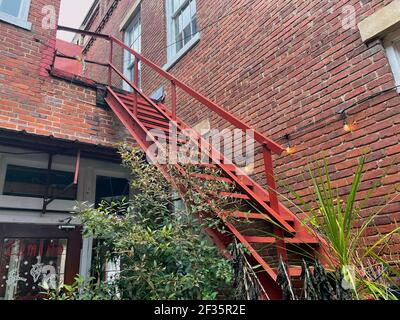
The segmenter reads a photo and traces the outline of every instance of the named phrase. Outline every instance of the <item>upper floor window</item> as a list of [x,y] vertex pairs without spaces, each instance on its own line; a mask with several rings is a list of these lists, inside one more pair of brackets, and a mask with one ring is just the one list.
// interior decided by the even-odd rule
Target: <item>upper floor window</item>
[[168,63],[166,68],[170,67],[178,61],[200,38],[198,30],[197,20],[196,1],[194,0],[167,0],[167,31],[168,35],[167,39],[168,45]]
[[[124,40],[125,44],[138,53],[141,53],[141,20],[140,7],[135,13],[130,23],[124,31]],[[134,80],[134,65],[135,57],[130,53],[126,50],[124,50],[124,73],[129,80],[133,82]],[[138,67],[138,71],[139,89],[141,86],[141,64],[139,61]],[[125,83],[124,85],[124,89],[130,91],[133,89]]]
[[11,24],[30,30],[31,28],[31,23],[27,21],[29,12],[30,4],[30,0],[0,0],[0,20],[4,21]]
[[397,89],[398,92],[400,92],[400,29],[387,35],[385,38],[383,43],[386,50],[388,61],[392,71]]

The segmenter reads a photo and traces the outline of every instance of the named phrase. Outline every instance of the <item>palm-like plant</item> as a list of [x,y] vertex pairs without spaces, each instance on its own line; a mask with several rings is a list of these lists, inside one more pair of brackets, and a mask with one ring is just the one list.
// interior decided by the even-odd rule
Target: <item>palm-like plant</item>
[[334,189],[328,168],[327,162],[324,158],[322,169],[319,165],[314,173],[310,167],[309,170],[315,195],[314,201],[319,208],[312,213],[313,226],[317,231],[327,242],[330,250],[329,254],[332,258],[332,263],[339,271],[344,280],[340,284],[346,289],[352,288],[356,299],[370,296],[381,299],[393,299],[397,297],[388,290],[394,276],[398,276],[399,260],[394,259],[390,261],[385,260],[379,253],[377,249],[383,246],[388,247],[391,237],[400,233],[400,228],[396,224],[393,230],[389,233],[380,237],[372,246],[365,245],[364,238],[367,228],[373,224],[374,220],[381,212],[383,208],[372,214],[357,229],[356,225],[360,218],[360,212],[375,188],[369,191],[359,205],[356,201],[357,195],[362,179],[365,158],[363,155],[359,160],[354,176],[350,192],[345,201],[340,198],[338,188]]

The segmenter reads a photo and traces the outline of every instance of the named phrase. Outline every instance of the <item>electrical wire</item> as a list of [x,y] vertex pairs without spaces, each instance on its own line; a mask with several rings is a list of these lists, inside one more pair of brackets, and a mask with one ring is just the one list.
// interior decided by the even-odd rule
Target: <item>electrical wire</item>
[[[175,45],[180,42],[192,37],[201,32],[217,24],[227,17],[228,17],[241,10],[253,4],[257,0],[250,0],[245,4],[220,17],[214,21],[200,29],[195,32],[188,35],[180,41],[173,42],[163,48],[152,51],[146,54],[150,55],[154,53],[158,53]],[[291,138],[295,138],[303,136],[306,132],[300,135],[298,134],[307,129],[315,126],[323,122],[332,118],[341,115],[337,112],[312,122],[297,129],[291,133],[287,133],[276,140],[287,140],[288,136]],[[393,90],[398,88],[400,86],[395,86],[388,89],[375,93],[370,96],[355,103],[339,111],[344,112],[377,96]],[[140,35],[134,39],[131,44],[130,47],[139,39],[141,35]],[[125,63],[131,61],[131,58],[124,60]],[[47,46],[52,47],[42,42],[41,43]],[[58,53],[63,54],[62,52],[58,51]]]
[[[301,137],[308,132],[306,132],[300,135],[298,135],[298,133],[303,131],[318,124],[330,119],[334,117],[340,116],[340,114],[349,110],[355,107],[376,97],[380,95],[394,90],[400,87],[400,85],[398,85],[375,93],[361,100],[356,102],[349,106],[340,110],[339,112],[333,113],[330,115],[317,120],[299,128],[291,133],[288,133],[278,138],[277,140],[287,140],[289,135],[290,139]],[[346,101],[342,103],[342,104],[346,103]]]

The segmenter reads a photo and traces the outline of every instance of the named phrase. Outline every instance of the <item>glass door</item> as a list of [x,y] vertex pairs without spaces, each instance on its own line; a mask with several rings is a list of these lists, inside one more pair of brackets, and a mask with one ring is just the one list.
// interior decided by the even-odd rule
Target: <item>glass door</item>
[[81,238],[79,230],[66,231],[60,230],[55,226],[0,224],[0,300],[31,300],[40,299],[41,292],[45,291],[44,286],[54,290],[65,283],[72,283],[75,276],[79,271],[80,248]]

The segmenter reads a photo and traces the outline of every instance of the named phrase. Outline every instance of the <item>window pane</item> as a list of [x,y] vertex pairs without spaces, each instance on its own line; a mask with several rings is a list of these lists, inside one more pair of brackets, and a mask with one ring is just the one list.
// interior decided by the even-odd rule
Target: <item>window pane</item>
[[[42,169],[10,165],[8,165],[6,175],[3,193],[5,195],[33,197],[43,197],[47,189],[47,169]],[[50,172],[49,190],[48,195],[49,197],[54,196],[58,199],[72,200],[76,200],[76,185],[63,192],[65,188],[73,182],[74,177],[74,173],[52,170]]]
[[64,283],[64,278],[68,240],[64,239],[17,238],[4,239],[3,245],[3,249],[0,253],[1,258],[0,263],[0,299],[12,300],[27,299],[37,299],[43,290],[42,286],[45,282],[50,288],[55,289]]
[[190,4],[190,8],[191,16],[192,18],[196,16],[196,6],[195,1],[191,1]]
[[186,27],[185,28],[183,34],[184,40],[184,44],[188,43],[191,39],[192,37],[191,30],[191,26],[190,24]]
[[123,196],[129,196],[129,183],[127,179],[102,176],[96,176],[96,204],[99,204],[103,200],[117,199]]
[[23,0],[0,0],[0,11],[16,17],[19,17],[19,14],[21,6],[21,1]]
[[177,52],[183,48],[183,44],[182,33],[179,33],[178,38],[177,36],[176,48],[176,52]]
[[190,24],[191,18],[190,10],[190,6],[189,5],[185,7],[182,12],[182,27],[185,28]]
[[173,8],[172,12],[175,13],[176,11],[180,6],[182,2],[182,0],[170,0],[173,1]]
[[198,31],[197,23],[197,19],[195,16],[192,21],[192,35],[195,35]]

